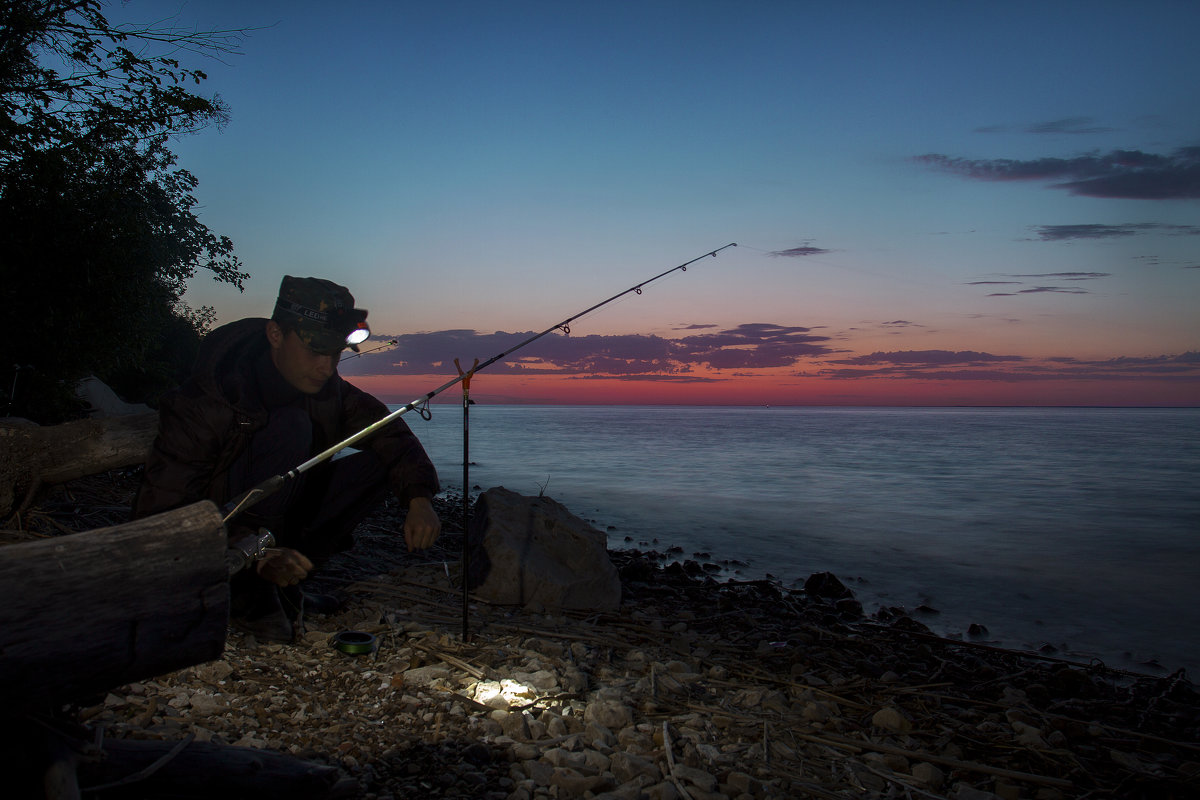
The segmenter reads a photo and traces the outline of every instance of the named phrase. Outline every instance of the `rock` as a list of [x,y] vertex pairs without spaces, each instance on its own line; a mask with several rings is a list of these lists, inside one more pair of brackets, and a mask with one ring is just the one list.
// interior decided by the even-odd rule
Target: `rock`
[[1013,729],[1017,734],[1017,742],[1023,746],[1035,749],[1046,749],[1048,746],[1043,737],[1040,729],[1022,722],[1014,720],[1010,723]]
[[770,710],[782,713],[788,710],[790,704],[789,703],[786,696],[781,692],[777,691],[772,691],[765,694],[761,703],[761,707]]
[[520,681],[509,678],[504,678],[498,681],[482,681],[474,685],[474,699],[478,702],[500,710],[506,710],[513,705],[521,706],[536,698],[538,694],[536,688]]
[[677,763],[672,772],[675,777],[691,784],[702,791],[707,792],[715,791],[717,787],[717,780],[713,775],[704,770]]
[[623,581],[637,581],[646,582],[651,580],[655,574],[656,564],[645,558],[640,557],[629,560],[620,570],[620,574]]
[[402,673],[404,687],[425,687],[432,686],[436,683],[448,680],[450,676],[450,670],[443,666],[427,666],[407,670]]
[[569,731],[566,724],[561,716],[550,711],[546,711],[541,714],[540,720],[546,727],[546,732],[549,737],[554,738],[563,737],[567,735]]
[[677,800],[682,797],[673,783],[669,781],[665,781],[650,787],[645,790],[645,797],[649,800]]
[[533,760],[538,758],[541,754],[541,750],[537,745],[526,743],[517,743],[512,746],[511,751],[514,758],[520,761]]
[[726,787],[728,795],[735,796],[743,794],[748,794],[756,796],[762,792],[762,783],[758,780],[746,773],[735,771],[729,773],[726,779]]
[[559,797],[582,797],[585,792],[593,792],[597,789],[609,783],[603,776],[585,776],[572,769],[562,768],[555,768],[547,784],[552,787],[557,788]]
[[858,619],[864,616],[863,606],[859,601],[851,597],[839,598],[835,603],[836,610],[844,617],[851,619]]
[[1021,788],[1015,785],[997,781],[994,787],[996,795],[1004,800],[1021,800],[1023,794]]
[[608,756],[596,750],[584,750],[585,760],[584,772],[600,774],[611,771],[611,758]]
[[526,722],[529,732],[529,739],[538,740],[545,738],[548,734],[546,724],[540,720],[530,717],[526,717]]
[[87,414],[92,417],[102,417],[123,416],[148,413],[154,410],[142,403],[129,403],[121,398],[106,384],[94,376],[88,376],[80,381],[76,386],[75,390],[76,396],[87,404]]
[[477,766],[482,766],[491,762],[491,751],[487,746],[479,742],[473,742],[464,748],[462,752],[462,758],[466,761]]
[[483,737],[491,737],[503,735],[503,730],[499,722],[486,717],[482,718],[477,717],[475,722],[477,734]]
[[888,753],[868,753],[863,756],[863,760],[871,763],[875,766],[884,770],[902,774],[909,774],[910,770],[910,765],[907,758],[901,755]]
[[526,605],[537,602],[550,609],[595,610],[614,610],[619,606],[621,595],[620,578],[608,555],[606,535],[574,515],[563,506],[548,497],[527,497],[496,486],[481,495],[471,516],[471,570],[468,580],[473,591],[486,601],[499,604]]
[[575,770],[579,770],[585,767],[587,761],[585,752],[573,752],[560,748],[552,748],[542,753],[542,758],[555,767],[569,768]]
[[832,573],[828,572],[812,573],[804,585],[804,592],[815,597],[835,600],[852,597],[852,592]]
[[[197,679],[210,684],[217,684],[229,677],[233,670],[233,668],[227,661],[219,660],[199,665],[193,668],[193,673]],[[326,634],[321,634],[323,640]]]
[[821,722],[826,720],[833,716],[834,712],[828,703],[820,701],[815,701],[805,704],[802,713],[804,719],[816,722]]
[[558,680],[556,674],[547,670],[539,670],[533,673],[526,673],[518,671],[513,672],[512,679],[519,683],[537,690],[542,693],[550,693],[558,688]]
[[504,719],[500,720],[501,727],[505,735],[518,740],[526,740],[532,738],[526,715],[522,712],[508,714]]
[[584,723],[594,723],[610,730],[619,730],[625,728],[633,723],[634,716],[631,708],[619,702],[608,700],[597,700],[588,704],[584,714]]
[[556,768],[548,763],[537,760],[527,760],[521,763],[525,773],[539,785],[543,786],[548,785],[551,779],[555,775]]
[[227,699],[222,696],[198,692],[190,696],[190,707],[198,713],[204,716],[220,713],[228,709]]
[[573,665],[568,665],[563,671],[561,678],[561,682],[563,690],[569,693],[580,693],[584,691],[588,688],[588,680],[586,675],[577,667]]
[[610,729],[595,722],[586,722],[583,733],[586,739],[595,747],[602,746],[611,747],[617,742],[616,738]]
[[654,746],[654,741],[650,735],[631,726],[621,729],[617,734],[617,741],[619,747],[633,754],[638,754],[650,751]]
[[1011,723],[1020,722],[1029,725],[1034,724],[1036,720],[1032,714],[1022,709],[1016,708],[1009,708],[1004,713],[1005,717]]
[[662,772],[653,761],[627,752],[618,752],[613,754],[610,761],[610,768],[617,781],[623,784],[627,784],[641,777],[648,778],[651,783],[663,780]]
[[931,634],[932,632],[930,628],[922,623],[909,617],[906,616],[895,619],[890,626],[898,630],[914,632],[926,634]]
[[640,800],[643,795],[643,786],[637,781],[625,785],[617,787],[613,790],[595,795],[594,800]]
[[950,796],[953,800],[1001,800],[998,795],[991,792],[981,790],[964,783],[959,783],[955,785],[954,790]]
[[944,773],[936,766],[926,762],[922,762],[913,766],[911,770],[911,776],[925,787],[936,791],[944,785],[945,779]]
[[912,723],[898,709],[889,706],[879,710],[872,716],[872,725],[895,733],[909,733],[912,729]]

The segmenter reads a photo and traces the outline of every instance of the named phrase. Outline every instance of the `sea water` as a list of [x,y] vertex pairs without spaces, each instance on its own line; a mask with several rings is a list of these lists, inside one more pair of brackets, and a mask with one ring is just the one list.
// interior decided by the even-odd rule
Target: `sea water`
[[[775,578],[787,585],[799,584],[813,572],[834,571],[871,613],[880,606],[902,606],[941,635],[963,635],[973,622],[987,627],[982,641],[1155,674],[1186,667],[1194,680],[1200,671],[1200,409],[998,408],[859,408],[473,405],[468,419],[471,487],[501,486],[525,494],[547,494],[608,533],[611,548],[684,548],[683,558],[706,552],[734,579]],[[463,419],[460,405],[434,404],[432,420],[404,416],[430,453],[447,488],[462,486]]]

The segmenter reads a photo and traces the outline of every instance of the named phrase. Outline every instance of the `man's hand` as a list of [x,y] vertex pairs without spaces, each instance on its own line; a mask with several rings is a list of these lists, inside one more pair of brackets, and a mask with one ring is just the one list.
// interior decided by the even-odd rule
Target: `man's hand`
[[300,552],[289,548],[270,548],[262,559],[257,562],[256,566],[257,574],[266,580],[279,586],[284,587],[297,584],[306,577],[313,566],[312,562]]
[[406,544],[409,551],[426,549],[435,543],[440,533],[441,524],[430,499],[422,497],[418,497],[411,500],[404,525],[404,535]]

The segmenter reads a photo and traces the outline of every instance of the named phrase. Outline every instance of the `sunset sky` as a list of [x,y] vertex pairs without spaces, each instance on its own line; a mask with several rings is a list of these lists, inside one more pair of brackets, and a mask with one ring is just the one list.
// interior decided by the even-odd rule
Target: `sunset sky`
[[325,277],[350,286],[379,340],[399,343],[343,363],[342,374],[391,403],[411,400],[454,375],[453,360],[485,359],[624,289],[730,242],[738,243],[529,346],[476,378],[471,391],[482,402],[944,405],[1199,405],[1200,380],[1200,3],[1192,2],[645,2],[309,2],[305,0],[137,0],[109,8],[110,18],[203,29],[252,29],[221,62],[182,57],[211,76],[201,91],[220,94],[232,113],[229,125],[175,142],[181,165],[197,176],[201,220],[233,241],[250,277],[243,294],[198,274],[185,300],[215,307],[220,322],[269,314],[283,274]]

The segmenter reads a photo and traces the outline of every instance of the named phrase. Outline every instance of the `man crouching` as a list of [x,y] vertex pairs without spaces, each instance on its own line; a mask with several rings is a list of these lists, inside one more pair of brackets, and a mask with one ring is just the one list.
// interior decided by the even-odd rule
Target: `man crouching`
[[[387,415],[387,406],[340,377],[337,367],[343,348],[355,349],[368,333],[365,310],[354,308],[354,298],[346,288],[326,279],[283,277],[272,319],[248,318],[222,326],[205,336],[190,379],[162,399],[158,431],[134,506],[134,517],[148,516],[209,498],[219,506],[271,477],[281,475]],[[279,547],[231,580],[233,626],[269,641],[291,641],[306,599],[312,611],[329,611],[333,599],[304,593],[303,582],[318,563],[353,544],[352,531],[391,491],[408,509],[403,532],[409,551],[431,547],[442,527],[430,499],[440,490],[436,469],[405,421],[398,419],[358,442],[359,452],[320,464],[285,482],[280,490],[258,502],[231,522],[229,536],[234,541],[263,526],[272,532]]]

